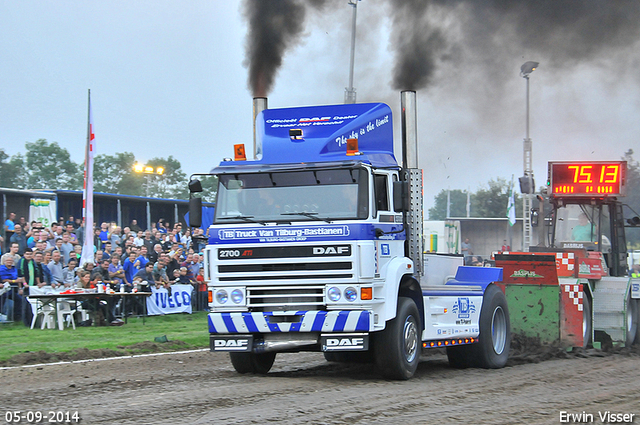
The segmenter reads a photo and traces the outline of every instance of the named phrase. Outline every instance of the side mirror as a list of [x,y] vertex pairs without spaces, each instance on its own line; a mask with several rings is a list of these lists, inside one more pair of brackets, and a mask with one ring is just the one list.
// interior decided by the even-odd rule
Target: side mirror
[[203,191],[201,182],[197,179],[194,179],[189,181],[188,186],[190,193],[198,193]]
[[408,210],[408,192],[409,194],[408,182],[400,181],[393,181],[393,204],[395,212],[403,212]]
[[196,197],[192,197],[189,201],[189,225],[192,227],[201,227],[202,223],[202,198]]

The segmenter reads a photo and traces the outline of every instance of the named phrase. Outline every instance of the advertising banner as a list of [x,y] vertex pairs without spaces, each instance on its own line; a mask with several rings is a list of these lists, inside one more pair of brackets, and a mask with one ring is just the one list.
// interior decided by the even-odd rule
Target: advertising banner
[[42,222],[43,226],[48,227],[56,220],[56,201],[51,199],[43,199],[33,198],[30,200],[29,215],[29,221],[33,221]]
[[192,313],[192,306],[191,302],[193,285],[173,284],[170,292],[164,288],[157,289],[154,287],[151,288],[153,295],[147,297],[147,315],[154,315],[180,313]]

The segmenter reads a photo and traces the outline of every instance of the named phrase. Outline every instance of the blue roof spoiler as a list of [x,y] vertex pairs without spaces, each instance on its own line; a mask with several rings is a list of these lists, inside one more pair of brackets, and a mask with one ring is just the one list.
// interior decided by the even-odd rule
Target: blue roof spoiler
[[[366,163],[376,167],[399,167],[393,152],[393,136],[392,113],[388,105],[380,103],[352,104],[275,109],[268,109],[261,112],[256,119],[256,131],[258,142],[262,147],[262,157],[254,161],[222,161],[216,171],[220,172],[227,167],[236,167],[241,164],[244,169],[249,165],[290,164],[352,161]],[[347,139],[358,138],[358,155],[347,155]]]

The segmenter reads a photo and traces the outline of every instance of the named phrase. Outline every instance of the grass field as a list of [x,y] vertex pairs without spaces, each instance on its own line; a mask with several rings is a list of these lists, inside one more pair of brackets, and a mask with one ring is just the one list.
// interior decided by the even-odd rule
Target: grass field
[[[154,342],[155,338],[166,336],[168,342],[155,345],[162,345],[164,349],[183,350],[208,347],[209,339],[207,323],[207,317],[205,312],[197,312],[192,314],[174,314],[162,316],[149,316],[145,318],[144,323],[142,318],[129,318],[128,323],[122,326],[86,327],[66,328],[62,331],[55,329],[31,329],[20,323],[5,323],[0,325],[0,362],[4,362],[19,354],[32,352],[61,353],[71,353],[80,349],[95,350],[99,349],[116,350],[124,350],[128,347],[140,347],[143,342]],[[179,345],[170,341],[182,341]]]

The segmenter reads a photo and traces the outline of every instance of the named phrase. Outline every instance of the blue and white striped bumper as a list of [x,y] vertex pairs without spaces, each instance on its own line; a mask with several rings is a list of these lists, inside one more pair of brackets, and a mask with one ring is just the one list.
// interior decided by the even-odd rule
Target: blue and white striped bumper
[[[209,332],[213,334],[295,332],[368,332],[373,329],[373,314],[369,311],[351,310],[349,311],[300,311],[278,312],[246,312],[212,313],[208,314]],[[295,320],[276,320],[287,317]]]

